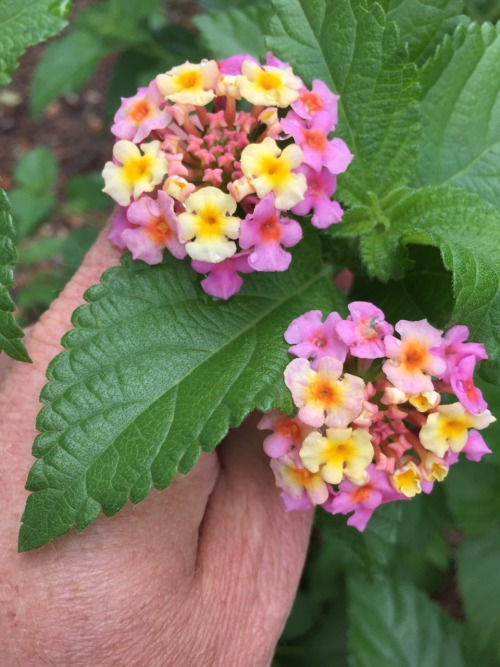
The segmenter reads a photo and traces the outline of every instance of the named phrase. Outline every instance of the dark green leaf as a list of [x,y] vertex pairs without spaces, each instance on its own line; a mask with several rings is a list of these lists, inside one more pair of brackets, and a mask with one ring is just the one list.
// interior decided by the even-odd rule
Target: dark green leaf
[[459,464],[452,467],[444,485],[449,507],[457,525],[467,531],[476,533],[489,530],[499,522],[500,514],[500,465],[490,462],[490,457],[478,463],[462,460]]
[[318,78],[323,80],[340,95],[338,134],[345,139],[355,157],[347,172],[339,178],[339,192],[343,200],[351,204],[369,204],[371,209],[373,198],[382,199],[399,184],[404,183],[411,170],[416,151],[420,125],[418,120],[416,70],[399,44],[397,30],[394,22],[388,22],[380,5],[363,0],[354,3],[347,0],[273,0],[274,14],[269,22],[267,44],[276,55],[293,64],[298,74],[308,83]]
[[263,33],[270,7],[260,4],[248,4],[240,8],[235,7],[194,17],[193,22],[200,31],[202,43],[216,58],[225,58],[240,53],[249,54],[258,57],[265,54],[265,46]]
[[106,197],[102,191],[102,175],[98,172],[91,172],[78,176],[72,178],[67,182],[65,190],[65,197],[69,200],[69,204],[73,210],[83,211],[100,210],[109,210],[110,206],[109,198]]
[[475,642],[482,648],[490,649],[498,661],[500,661],[500,579],[499,572],[500,536],[500,526],[498,525],[486,533],[466,538],[459,549],[457,558],[459,587],[462,595],[467,619],[467,623],[474,635]]
[[359,572],[348,577],[348,614],[350,623],[349,634],[352,667],[372,667],[379,665],[385,667],[442,667],[449,665],[455,667],[463,667],[463,660],[457,628],[437,606],[411,584],[392,576],[383,580],[370,581],[363,573]]
[[12,73],[16,68],[20,57],[28,47],[38,43],[56,34],[65,27],[66,22],[51,12],[50,8],[54,4],[53,0],[0,0],[0,86],[9,83]]
[[13,266],[18,258],[12,240],[14,233],[14,228],[10,212],[10,206],[4,191],[0,188],[0,351],[4,351],[12,358],[22,361],[30,361],[29,356],[21,339],[25,334],[16,322],[12,313],[15,307],[8,290],[14,286]]
[[445,327],[450,321],[453,307],[452,288],[452,276],[443,266],[438,250],[432,247],[420,246],[408,246],[408,261],[413,268],[408,269],[401,280],[391,280],[384,285],[376,280],[370,280],[361,274],[356,275],[354,286],[350,296],[354,300],[374,301],[384,311],[389,321],[394,323],[401,319],[426,319],[439,328]]
[[452,38],[447,38],[432,60],[428,62],[422,73],[424,93],[422,106],[425,129],[419,151],[416,178],[419,185],[449,185],[463,188],[482,197],[496,206],[500,206],[500,180],[498,176],[500,158],[500,26],[471,24],[468,28],[460,26]]
[[50,364],[42,399],[46,405],[38,417],[39,434],[33,453],[39,458],[30,472],[27,487],[34,492],[29,497],[20,534],[20,550],[35,548],[75,527],[82,530],[103,510],[108,516],[116,512],[130,499],[137,503],[147,495],[152,485],[161,490],[171,482],[177,472],[188,473],[202,450],[213,450],[230,427],[238,425],[253,408],[266,410],[278,405],[288,412],[291,404],[282,377],[288,359],[283,334],[291,319],[312,308],[331,310],[341,306],[326,268],[320,265],[318,240],[313,234],[297,248],[291,269],[284,274],[250,276],[240,294],[226,303],[207,298],[198,285],[199,278],[185,262],[166,258],[164,265],[150,266],[124,258],[122,267],[105,271],[101,283],[85,293],[89,304],[77,310],[73,317],[74,330],[65,335],[62,343],[68,348]]

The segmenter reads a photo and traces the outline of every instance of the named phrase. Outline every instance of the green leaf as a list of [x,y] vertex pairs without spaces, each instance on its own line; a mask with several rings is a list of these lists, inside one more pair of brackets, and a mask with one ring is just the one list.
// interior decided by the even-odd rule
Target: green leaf
[[269,11],[269,7],[261,3],[246,5],[240,8],[234,7],[206,14],[201,14],[193,18],[192,22],[200,30],[202,43],[216,58],[225,58],[240,53],[249,54],[258,57],[265,53],[265,46],[263,32]]
[[410,0],[382,0],[389,19],[394,20],[398,26],[401,42],[408,44],[411,58],[416,62],[422,62],[428,57],[432,55],[436,45],[440,43],[445,34],[452,32],[458,23],[465,18],[461,16],[463,5],[463,0]]
[[451,318],[453,308],[452,287],[452,276],[443,266],[439,252],[436,248],[423,246],[409,245],[407,261],[413,267],[405,271],[404,277],[400,280],[390,280],[384,284],[377,280],[369,279],[359,272],[355,279],[355,283],[349,297],[353,300],[373,301],[384,311],[389,321],[394,323],[401,319],[417,320],[425,318],[435,326],[442,328],[448,324]]
[[123,266],[105,271],[100,284],[86,291],[88,304],[77,310],[72,318],[75,328],[64,337],[63,344],[67,349],[50,364],[41,398],[45,405],[36,423],[41,433],[34,445],[34,455],[39,458],[29,474],[27,488],[33,491],[28,500],[20,535],[20,550],[34,549],[75,527],[82,530],[103,510],[108,516],[118,511],[129,498],[136,504],[147,495],[152,485],[161,490],[171,482],[177,472],[188,473],[203,450],[210,451],[220,442],[229,428],[238,425],[252,409],[268,410],[277,405],[290,412],[291,400],[282,378],[288,355],[282,333],[294,317],[311,308],[331,310],[342,306],[330,278],[330,269],[320,265],[318,239],[311,232],[296,250],[291,269],[284,274],[254,274],[247,279],[241,293],[226,303],[211,299],[202,293],[198,277],[187,264],[168,257],[163,265],[149,266],[125,256]]
[[455,523],[461,528],[471,533],[488,531],[499,522],[500,512],[500,496],[498,492],[500,485],[500,465],[490,462],[490,457],[479,462],[460,461],[460,464],[452,467],[444,484],[448,505],[453,515]]
[[36,68],[32,82],[31,95],[31,111],[34,116],[39,116],[53,100],[62,95],[77,92],[91,77],[99,61],[111,50],[110,46],[104,43],[99,36],[85,29],[76,27],[60,40],[52,43],[45,50]]
[[390,220],[388,228],[383,234],[376,230],[361,237],[364,244],[370,243],[379,251],[371,256],[365,252],[364,257],[369,275],[383,281],[388,279],[388,268],[396,267],[395,277],[399,276],[399,266],[402,246],[411,243],[436,246],[440,250],[444,268],[453,273],[453,289],[455,301],[451,322],[468,325],[472,339],[484,343],[493,362],[499,362],[500,354],[500,211],[485,203],[480,197],[449,187],[410,191],[386,212]]
[[388,22],[380,4],[363,0],[354,3],[347,0],[273,0],[274,13],[269,22],[267,44],[276,55],[291,63],[307,84],[318,78],[323,80],[340,95],[338,135],[345,139],[355,157],[346,173],[339,178],[339,191],[341,199],[352,205],[371,204],[374,196],[380,200],[400,184],[404,183],[412,169],[420,130],[417,104],[418,90],[416,69],[399,44],[397,28],[393,22]]
[[64,19],[68,19],[70,16],[74,6],[74,2],[71,0],[54,0],[50,6],[49,11],[54,14],[60,18]]
[[467,537],[458,550],[457,560],[459,585],[463,600],[468,625],[473,633],[475,641],[481,648],[491,650],[500,662],[500,580],[498,564],[500,549],[500,525],[496,527],[485,533],[471,537]]
[[468,27],[460,26],[452,38],[447,38],[432,60],[428,62],[422,73],[422,80],[424,92],[422,105],[423,123],[426,128],[420,147],[416,172],[416,182],[421,185],[449,185],[462,188],[479,195],[496,206],[500,206],[500,181],[498,174],[500,153],[500,23],[496,28],[490,24],[473,24]]
[[436,605],[411,584],[392,576],[383,580],[369,581],[362,572],[348,576],[348,595],[349,637],[351,656],[350,664],[354,667],[373,667],[379,665],[386,667],[442,667],[449,665],[460,667],[464,664],[459,640],[458,629]]
[[57,16],[50,11],[54,0],[0,0],[0,85],[6,85],[11,79],[11,74],[16,68],[20,57],[28,47],[38,43],[60,32],[68,24],[62,18]]
[[14,215],[16,219],[16,236],[18,240],[28,237],[46,220],[55,203],[54,191],[57,180],[58,165],[52,152],[43,146],[39,146],[25,153],[17,162],[14,172],[14,176],[16,183],[19,187],[12,189],[9,194]]
[[25,334],[16,322],[12,313],[15,307],[8,290],[14,286],[13,266],[18,258],[12,240],[14,233],[14,228],[10,212],[10,206],[4,190],[0,189],[0,351],[4,351],[14,359],[27,362],[31,361],[23,343],[21,339]]

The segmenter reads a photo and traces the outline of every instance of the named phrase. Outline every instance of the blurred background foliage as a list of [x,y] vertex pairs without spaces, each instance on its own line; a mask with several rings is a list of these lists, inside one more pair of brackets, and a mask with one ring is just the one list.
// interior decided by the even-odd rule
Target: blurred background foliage
[[[107,218],[112,204],[101,192],[100,170],[111,151],[110,125],[121,96],[130,96],[157,73],[187,60],[196,61],[204,57],[225,57],[239,51],[258,55],[265,51],[261,29],[270,10],[270,3],[239,0],[140,0],[98,0],[78,2],[68,29],[47,45],[28,51],[10,85],[0,90],[0,127],[4,132],[0,176],[12,203],[19,257],[15,298],[21,323],[30,324],[50,304],[78,266]],[[297,600],[277,650],[274,667],[336,666],[373,667],[500,667],[500,422],[487,429],[484,436],[494,453],[478,464],[465,461],[453,467],[447,480],[429,496],[379,508],[363,535],[345,525],[345,517],[317,514],[309,555]],[[411,295],[408,275],[400,282],[401,303],[379,303],[391,317],[426,316],[429,298],[442,300],[444,312],[449,311],[450,277],[443,268],[437,251],[419,247],[410,251],[427,255],[416,257],[416,267],[425,264],[433,275],[433,290]],[[499,0],[466,0],[464,12],[477,21],[500,19]],[[483,382],[481,386],[493,413],[500,417],[500,397],[493,387]],[[355,289],[366,296],[367,286],[360,275]]]

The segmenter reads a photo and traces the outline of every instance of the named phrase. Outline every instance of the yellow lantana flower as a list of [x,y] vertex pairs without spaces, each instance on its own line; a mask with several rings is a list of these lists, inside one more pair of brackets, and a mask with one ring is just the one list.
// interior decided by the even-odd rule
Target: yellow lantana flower
[[113,157],[119,164],[110,161],[106,163],[102,174],[105,182],[104,192],[110,195],[120,206],[128,206],[131,197],[137,199],[142,193],[152,191],[162,180],[168,170],[168,163],[160,147],[160,140],[141,144],[139,148],[133,143],[127,140],[121,140],[115,143],[113,150]]
[[188,62],[173,68],[167,72],[156,77],[156,83],[161,94],[169,101],[200,106],[205,105],[211,101],[215,95],[214,89],[219,75],[219,69],[215,60],[203,60],[200,64],[195,64]]
[[233,197],[212,186],[207,186],[188,196],[185,201],[186,212],[178,216],[180,242],[190,241],[185,246],[189,256],[194,259],[214,263],[218,263],[232,256],[236,251],[236,244],[228,239],[237,239],[239,235],[240,219],[231,215],[236,210],[237,204]]
[[257,63],[247,59],[242,65],[242,75],[237,76],[237,81],[242,97],[255,105],[275,106],[283,108],[288,106],[299,97],[298,90],[302,82],[293,74],[291,67],[281,68],[270,66],[261,66]]
[[305,175],[291,171],[300,165],[303,159],[303,153],[300,147],[295,144],[291,144],[281,150],[274,139],[266,137],[260,144],[250,144],[243,149],[241,157],[241,168],[243,173],[248,179],[261,199],[271,192],[275,195],[275,205],[277,209],[284,210],[291,208],[303,200],[307,185]]

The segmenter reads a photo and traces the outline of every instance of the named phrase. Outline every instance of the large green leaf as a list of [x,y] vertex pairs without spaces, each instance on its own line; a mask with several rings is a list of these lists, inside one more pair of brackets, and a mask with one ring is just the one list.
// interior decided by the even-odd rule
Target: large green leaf
[[267,410],[277,405],[288,411],[292,408],[282,377],[288,359],[283,333],[291,319],[312,308],[331,310],[339,305],[327,268],[321,266],[318,240],[313,235],[298,247],[290,270],[283,274],[250,276],[240,294],[225,303],[208,298],[198,285],[199,277],[184,263],[171,259],[156,267],[124,258],[122,267],[104,272],[101,283],[85,293],[88,304],[77,310],[72,320],[75,327],[62,341],[68,349],[51,362],[47,375],[49,380],[40,397],[46,405],[39,415],[38,427],[41,432],[33,449],[38,458],[29,475],[27,487],[34,492],[29,497],[20,534],[20,550],[35,548],[75,527],[82,530],[102,511],[111,516],[128,501],[138,502],[146,496],[152,484],[160,490],[170,483],[178,470],[186,474],[195,463],[201,450],[213,450],[230,427],[238,425],[253,408]]
[[202,44],[213,54],[218,58],[225,58],[238,53],[250,54],[259,57],[265,53],[265,47],[263,29],[270,8],[261,2],[254,4],[248,4],[242,7],[232,7],[207,14],[201,14],[193,18],[194,25],[200,30]]
[[12,73],[16,68],[20,57],[29,46],[36,44],[56,34],[68,24],[58,13],[59,7],[63,15],[67,13],[62,7],[66,3],[60,0],[56,2],[52,0],[0,0],[0,86],[9,83]]
[[500,26],[473,24],[469,27],[460,26],[452,38],[447,38],[432,60],[424,68],[422,78],[424,92],[422,108],[425,129],[420,147],[415,181],[421,185],[451,185],[478,194],[495,205],[500,207],[500,180],[499,176],[500,145]]
[[457,628],[436,605],[411,584],[392,576],[383,580],[370,581],[363,573],[359,572],[348,577],[348,613],[350,624],[349,640],[353,667],[372,667],[379,665],[385,667],[442,667],[446,666],[463,667],[463,661]]
[[412,59],[419,62],[423,61],[432,54],[436,46],[442,39],[445,34],[451,32],[458,22],[466,17],[460,17],[463,7],[463,0],[381,0],[386,9],[389,18],[397,23],[401,41],[408,44]]
[[457,560],[460,591],[462,595],[468,624],[473,632],[475,642],[481,648],[490,650],[497,660],[496,665],[500,659],[500,579],[498,563],[500,548],[500,525],[485,533],[467,538],[459,548]]
[[0,188],[0,351],[4,351],[13,358],[22,361],[30,361],[29,356],[21,339],[25,334],[16,322],[13,315],[15,306],[9,294],[8,290],[14,286],[13,267],[17,261],[17,256],[12,239],[14,235],[14,228],[10,212],[10,206],[4,191]]
[[452,467],[444,485],[448,505],[453,515],[454,521],[459,527],[471,533],[488,531],[499,522],[500,512],[500,496],[498,491],[500,487],[500,465],[490,461],[491,457],[479,462],[461,461],[460,464]]
[[387,21],[382,7],[375,2],[364,0],[355,3],[348,0],[273,0],[274,13],[269,22],[267,44],[276,55],[292,63],[298,74],[308,83],[317,78],[324,80],[340,97],[338,134],[346,140],[355,157],[347,172],[339,178],[339,191],[343,200],[351,204],[368,204],[372,209],[373,199],[382,199],[399,184],[404,183],[411,170],[416,152],[420,126],[418,121],[416,69],[400,45],[395,23]]
[[[386,224],[377,226],[362,237],[360,246],[365,265],[370,276],[386,282],[390,278],[401,278],[402,246],[409,243],[431,245],[439,248],[445,268],[453,274],[453,289],[455,302],[451,319],[452,323],[460,323],[469,326],[472,339],[484,343],[494,364],[490,362],[483,368],[491,382],[498,382],[494,372],[500,359],[500,212],[477,196],[451,187],[432,187],[408,192],[406,196],[401,196],[386,212]],[[331,227],[330,232],[334,237],[344,235],[344,224]]]

